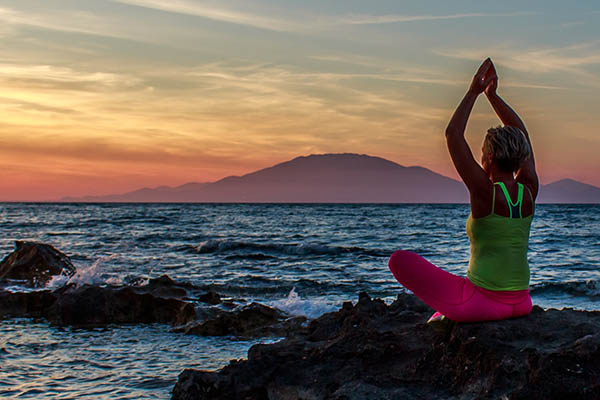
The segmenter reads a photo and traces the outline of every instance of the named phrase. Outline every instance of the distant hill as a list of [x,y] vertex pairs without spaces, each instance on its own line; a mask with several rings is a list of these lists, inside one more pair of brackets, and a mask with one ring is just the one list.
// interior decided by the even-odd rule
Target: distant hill
[[69,197],[62,198],[61,201],[68,202],[191,202],[196,200],[191,200],[202,187],[210,184],[204,183],[188,183],[181,186],[175,187],[162,186],[155,188],[143,188],[135,191],[122,194],[107,195],[101,196]]
[[541,187],[537,202],[548,203],[600,203],[600,188],[570,179],[563,179]]
[[[299,157],[243,176],[233,176],[211,183],[190,183],[176,187],[146,188],[123,194],[104,196],[71,197],[63,198],[62,201],[79,202],[249,202],[316,203],[468,203],[468,193],[463,183],[421,167],[406,167],[382,158],[355,154],[326,154]],[[600,203],[600,188],[570,180],[565,180],[541,187],[539,202],[576,203]]]
[[142,189],[125,194],[105,196],[90,196],[78,198],[65,198],[61,201],[86,202],[264,202],[335,203],[459,203],[466,202],[468,198],[466,189],[462,183],[420,167],[405,167],[382,158],[355,154],[328,154],[298,157],[292,160],[242,176],[231,176],[212,183],[191,183],[177,187],[161,187],[154,189]]

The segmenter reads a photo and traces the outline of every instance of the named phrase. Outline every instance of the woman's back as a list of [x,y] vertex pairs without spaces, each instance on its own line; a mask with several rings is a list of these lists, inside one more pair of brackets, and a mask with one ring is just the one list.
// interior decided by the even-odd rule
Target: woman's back
[[[489,189],[482,191],[484,193],[475,193],[471,194],[471,207],[473,218],[479,218],[487,216],[493,213],[500,216],[510,217],[510,207],[506,197],[502,189],[499,185],[490,183]],[[535,201],[533,197],[531,189],[524,183],[523,195],[521,209],[521,213],[523,217],[527,217],[533,214]],[[503,182],[510,198],[512,202],[517,201],[519,188],[518,184],[521,183],[514,180],[508,180]]]

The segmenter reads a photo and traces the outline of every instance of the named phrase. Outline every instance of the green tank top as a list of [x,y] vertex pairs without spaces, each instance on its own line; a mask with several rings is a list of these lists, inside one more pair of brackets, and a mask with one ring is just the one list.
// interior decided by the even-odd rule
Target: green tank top
[[530,229],[533,214],[523,219],[521,212],[524,186],[518,182],[518,199],[514,204],[503,182],[498,182],[493,184],[500,186],[506,198],[510,211],[510,217],[501,216],[494,213],[496,186],[494,190],[491,215],[480,218],[474,218],[470,214],[466,224],[466,229],[471,245],[471,253],[467,277],[473,284],[486,289],[498,291],[511,291],[528,289],[530,275],[527,254]]

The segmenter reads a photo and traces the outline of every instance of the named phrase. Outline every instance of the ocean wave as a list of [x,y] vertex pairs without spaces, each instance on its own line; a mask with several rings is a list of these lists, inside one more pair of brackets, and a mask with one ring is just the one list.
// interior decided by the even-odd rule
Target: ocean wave
[[116,258],[116,254],[111,256],[101,257],[88,266],[77,267],[75,274],[70,277],[63,275],[56,275],[46,284],[46,288],[52,289],[56,289],[64,286],[70,284],[77,286],[88,285],[94,285],[98,286],[105,285],[118,285],[123,284],[123,280],[109,276],[101,271],[102,265],[106,262]]
[[196,246],[188,245],[179,247],[179,250],[192,252],[201,254],[224,253],[238,251],[246,251],[265,254],[265,253],[302,256],[305,255],[330,255],[353,254],[359,254],[380,257],[390,256],[391,251],[387,250],[368,249],[359,247],[330,246],[311,243],[287,243],[283,244],[277,243],[260,243],[244,241],[214,239],[203,242]]
[[326,313],[336,311],[339,309],[340,306],[326,300],[314,299],[313,300],[301,299],[293,287],[286,298],[284,299],[272,301],[266,304],[286,312],[291,315],[296,316],[304,316],[310,319],[315,319]]
[[358,291],[356,284],[352,283],[325,281],[304,278],[298,279],[289,279],[269,277],[258,275],[245,275],[223,282],[206,284],[197,286],[198,289],[205,291],[215,291],[221,294],[234,297],[249,297],[261,299],[288,294],[294,287],[306,296],[319,296],[324,293],[333,294],[347,294],[351,295]]
[[270,255],[266,255],[262,253],[251,253],[249,254],[239,254],[229,255],[225,257],[225,259],[234,261],[237,260],[263,260],[276,259],[276,257]]
[[554,282],[542,283],[534,285],[530,288],[530,293],[535,296],[541,296],[553,294],[567,294],[572,296],[581,297],[596,298],[600,297],[600,281],[596,280],[588,280],[584,281]]

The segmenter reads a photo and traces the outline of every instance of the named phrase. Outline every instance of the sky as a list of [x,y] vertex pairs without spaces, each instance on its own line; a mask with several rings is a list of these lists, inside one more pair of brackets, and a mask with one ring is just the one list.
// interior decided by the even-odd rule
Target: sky
[[[495,62],[500,79],[498,92],[521,116],[531,133],[540,179],[544,184],[568,177],[600,187],[600,3],[593,1],[426,1],[218,0],[0,1],[0,201],[44,201],[69,196],[121,193],[144,187],[214,181],[230,175],[242,175],[301,155],[350,152],[383,157],[405,166],[420,165],[447,176],[457,178],[444,142],[444,129],[481,61],[488,56]],[[466,135],[478,160],[482,141],[487,128],[500,123],[483,95],[475,106]]]

